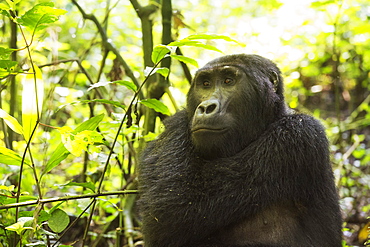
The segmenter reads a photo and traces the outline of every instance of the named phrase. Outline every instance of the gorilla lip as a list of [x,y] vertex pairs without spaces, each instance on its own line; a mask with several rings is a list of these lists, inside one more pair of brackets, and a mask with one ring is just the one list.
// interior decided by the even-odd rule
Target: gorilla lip
[[218,129],[212,128],[202,127],[198,127],[191,130],[193,131],[190,132],[194,133],[199,132],[222,132],[226,131],[226,128],[216,128]]

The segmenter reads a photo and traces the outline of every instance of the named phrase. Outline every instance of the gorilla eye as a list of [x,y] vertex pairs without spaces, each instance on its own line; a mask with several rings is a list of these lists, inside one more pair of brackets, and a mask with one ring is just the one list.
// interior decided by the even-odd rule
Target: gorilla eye
[[231,84],[233,81],[234,80],[230,78],[226,78],[224,82],[226,84]]
[[203,81],[203,86],[208,87],[212,84],[208,81]]

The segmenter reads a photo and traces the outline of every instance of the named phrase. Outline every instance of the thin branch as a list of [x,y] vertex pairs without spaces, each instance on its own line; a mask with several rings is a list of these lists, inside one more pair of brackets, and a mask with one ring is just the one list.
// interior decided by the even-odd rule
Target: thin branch
[[126,190],[122,191],[119,191],[103,192],[92,194],[79,195],[71,196],[60,197],[44,199],[28,201],[24,202],[9,204],[0,206],[0,210],[5,209],[15,208],[33,205],[40,203],[45,204],[45,203],[49,203],[61,201],[65,201],[82,199],[91,198],[95,198],[103,196],[116,195],[118,195],[137,194],[137,190]]

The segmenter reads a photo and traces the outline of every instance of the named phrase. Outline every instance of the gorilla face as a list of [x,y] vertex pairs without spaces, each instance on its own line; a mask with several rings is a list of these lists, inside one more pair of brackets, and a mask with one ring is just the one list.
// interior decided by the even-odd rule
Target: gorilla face
[[[275,100],[281,102],[276,92],[276,85],[279,81],[278,69],[266,73],[259,68],[258,64],[262,58],[260,57],[246,55],[245,61],[232,60],[232,56],[228,56],[212,61],[198,71],[195,76],[188,94],[187,108],[189,117],[191,137],[198,154],[203,157],[208,159],[221,157],[228,157],[240,151],[259,136],[275,118],[276,112]],[[265,58],[261,63],[267,63],[274,69],[273,63]]]
[[192,116],[190,122],[192,139],[196,147],[202,155],[208,157],[210,156],[215,157],[225,145],[234,145],[234,140],[232,143],[226,144],[227,139],[232,138],[236,134],[235,123],[238,116],[235,97],[237,97],[238,89],[242,87],[243,83],[246,79],[246,74],[236,67],[226,65],[224,66],[216,67],[200,70],[195,77],[190,91],[188,97],[188,109]]

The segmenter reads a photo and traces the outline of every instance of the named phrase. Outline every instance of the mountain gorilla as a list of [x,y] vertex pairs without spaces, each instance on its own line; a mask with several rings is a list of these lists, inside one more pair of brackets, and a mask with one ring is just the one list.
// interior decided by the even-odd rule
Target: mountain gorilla
[[142,228],[146,247],[241,246],[290,246],[341,247],[341,216],[329,158],[328,143],[323,127],[319,122],[310,116],[291,112],[284,103],[282,78],[280,70],[269,60],[256,55],[239,54],[221,57],[208,63],[197,72],[188,94],[187,108],[177,113],[166,122],[166,130],[154,141],[148,144],[147,149],[143,152],[139,176],[141,198],[139,203],[143,219]]

